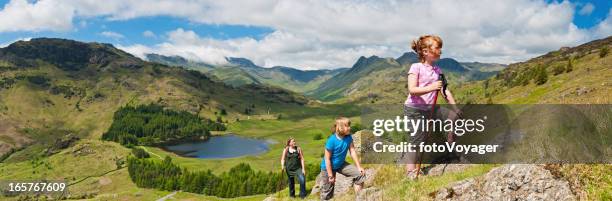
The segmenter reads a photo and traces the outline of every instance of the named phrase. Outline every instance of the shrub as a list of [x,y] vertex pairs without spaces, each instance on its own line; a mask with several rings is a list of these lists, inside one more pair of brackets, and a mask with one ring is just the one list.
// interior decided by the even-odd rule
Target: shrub
[[360,125],[362,124],[357,123],[353,123],[351,126],[351,127],[350,131],[353,133],[361,130],[364,128]]
[[602,58],[606,56],[607,56],[607,55],[609,52],[609,50],[607,46],[603,47],[600,49],[600,55],[599,53],[600,58]]
[[149,158],[150,156],[145,150],[141,148],[135,147],[136,148],[132,148],[132,154],[137,158]]
[[566,71],[566,67],[565,69],[564,66],[560,65],[555,65],[553,69],[553,75],[557,75],[561,74]]
[[547,82],[548,78],[548,77],[547,73],[544,67],[540,66],[538,68],[537,66],[535,77],[535,82],[537,85],[541,85]]
[[313,140],[317,141],[323,139],[323,135],[320,133],[318,133],[313,136]]
[[568,63],[565,70],[567,72],[571,72],[573,69],[573,61],[572,59],[568,59]]

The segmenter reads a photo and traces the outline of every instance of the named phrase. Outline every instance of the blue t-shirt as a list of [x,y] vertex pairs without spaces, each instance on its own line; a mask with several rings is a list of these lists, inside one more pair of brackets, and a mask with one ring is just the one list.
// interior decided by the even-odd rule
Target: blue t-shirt
[[[337,139],[336,134],[332,134],[327,139],[325,147],[331,154],[330,160],[332,164],[332,170],[337,170],[342,167],[345,162],[346,156],[352,142],[353,142],[353,138],[350,134],[345,136],[341,139]],[[323,157],[322,161],[320,166],[322,171],[326,170],[325,158]]]

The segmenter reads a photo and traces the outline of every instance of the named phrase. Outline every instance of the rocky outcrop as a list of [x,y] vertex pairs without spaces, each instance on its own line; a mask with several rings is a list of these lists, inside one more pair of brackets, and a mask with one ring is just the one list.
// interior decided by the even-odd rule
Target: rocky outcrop
[[383,201],[384,199],[384,193],[382,190],[375,187],[370,187],[368,188],[362,189],[357,195],[356,199],[354,200],[359,201]]
[[[337,196],[345,194],[351,189],[352,185],[352,179],[348,177],[346,177],[340,174],[336,174],[336,180],[334,190],[334,197]],[[364,188],[365,187],[371,186],[376,174],[376,170],[372,169],[366,169],[366,180],[364,184]],[[311,195],[316,195],[317,197],[319,192],[322,184],[322,178],[321,174],[319,174],[316,179],[315,186],[314,185],[311,191]]]
[[573,194],[567,181],[561,179],[555,178],[552,173],[540,165],[506,165],[494,169],[485,175],[480,177],[464,180],[453,184],[449,187],[440,189],[436,192],[432,193],[434,200],[553,200],[558,201],[577,200],[576,196]]
[[425,170],[423,170],[426,176],[440,176],[448,173],[461,172],[470,167],[475,166],[472,164],[438,164],[434,165],[423,168]]
[[56,139],[55,143],[50,147],[45,150],[45,154],[48,156],[56,153],[62,150],[71,146],[77,141],[80,139],[79,137],[73,134],[69,134],[57,139]]

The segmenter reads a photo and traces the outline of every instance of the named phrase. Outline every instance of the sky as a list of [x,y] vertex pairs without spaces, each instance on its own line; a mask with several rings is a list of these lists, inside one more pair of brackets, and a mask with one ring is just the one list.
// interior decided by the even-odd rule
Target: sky
[[126,0],[0,0],[0,48],[17,41],[40,37],[68,38],[81,41],[109,43],[142,59],[146,53],[181,56],[191,60],[217,64],[226,63],[225,57],[244,57],[263,67],[287,66],[305,70],[350,67],[361,56],[398,57],[405,52],[410,52],[410,42],[424,34],[438,34],[444,41],[443,56],[463,61],[493,62],[507,64],[526,60],[566,46],[573,46],[612,35],[612,0],[509,0],[505,1],[485,0],[460,1],[456,0],[339,0],[335,1],[323,0]]

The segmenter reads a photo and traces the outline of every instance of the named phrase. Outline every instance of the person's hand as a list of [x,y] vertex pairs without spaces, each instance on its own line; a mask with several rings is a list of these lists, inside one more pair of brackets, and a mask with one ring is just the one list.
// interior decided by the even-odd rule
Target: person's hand
[[360,171],[361,176],[364,176],[366,172],[365,171],[362,167],[358,167],[359,173]]
[[440,90],[442,89],[442,81],[436,81],[429,85],[428,86],[431,91]]
[[335,184],[335,177],[331,176],[328,177],[328,182],[333,184],[334,182]]
[[281,166],[281,171],[284,171],[284,166]]
[[305,177],[306,173],[305,169],[302,169],[302,172]]

